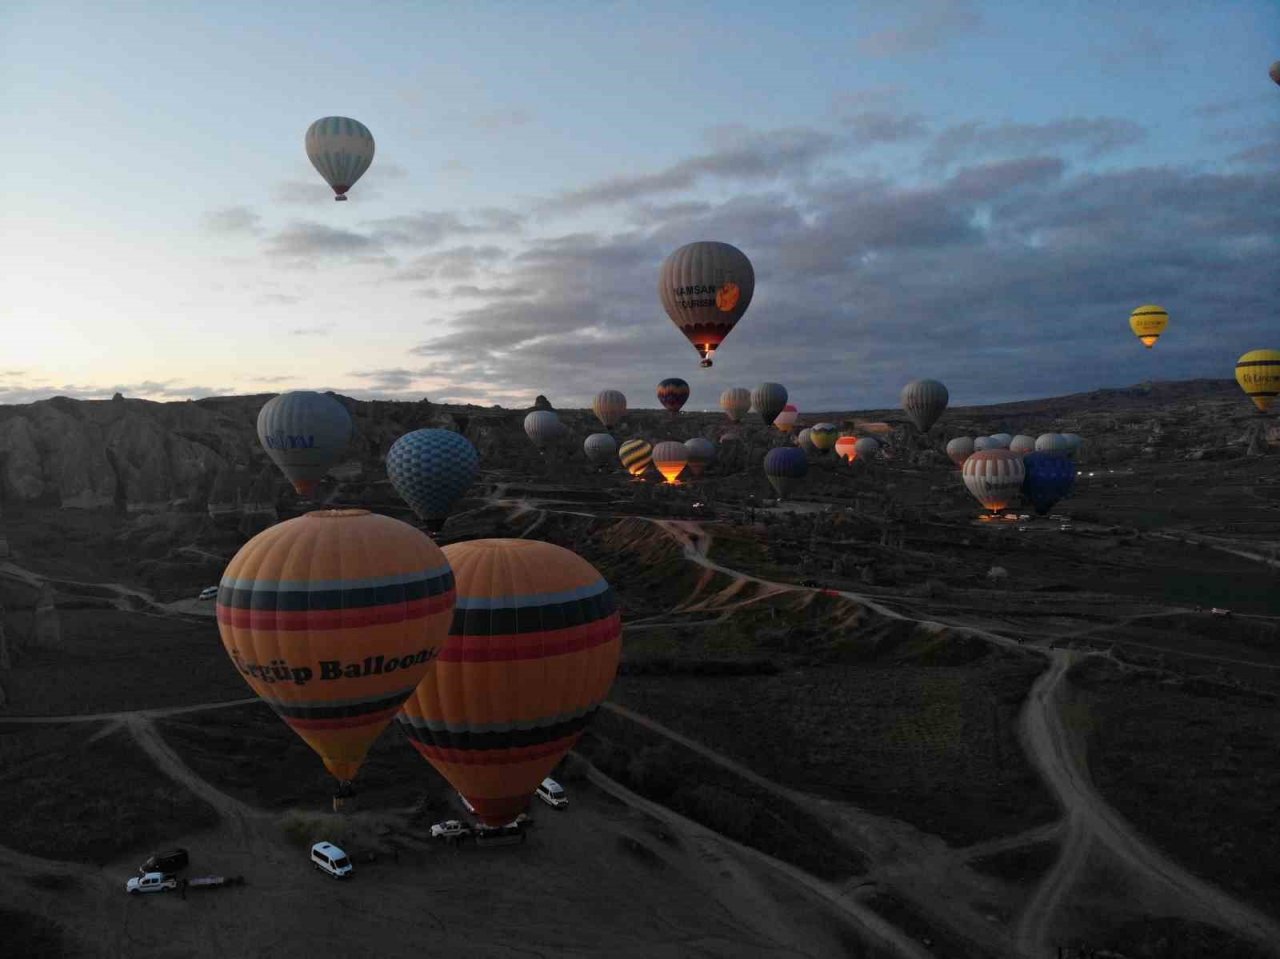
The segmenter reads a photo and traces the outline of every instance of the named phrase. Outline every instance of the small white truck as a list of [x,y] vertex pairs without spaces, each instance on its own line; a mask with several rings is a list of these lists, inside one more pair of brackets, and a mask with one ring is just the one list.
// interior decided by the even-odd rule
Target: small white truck
[[150,872],[129,879],[126,885],[127,892],[133,894],[159,892],[177,889],[179,880],[175,877],[158,872]]

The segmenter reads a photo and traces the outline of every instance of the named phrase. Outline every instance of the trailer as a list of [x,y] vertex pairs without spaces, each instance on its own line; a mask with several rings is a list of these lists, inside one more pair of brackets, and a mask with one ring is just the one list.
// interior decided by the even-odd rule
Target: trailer
[[195,888],[206,889],[244,885],[244,880],[242,876],[205,876],[191,878],[185,881],[188,888]]

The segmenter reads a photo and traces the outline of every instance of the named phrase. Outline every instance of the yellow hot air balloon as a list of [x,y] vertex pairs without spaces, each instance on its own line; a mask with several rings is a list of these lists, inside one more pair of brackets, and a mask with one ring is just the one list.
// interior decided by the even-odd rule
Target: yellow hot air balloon
[[425,534],[406,523],[361,509],[319,510],[269,527],[242,546],[225,569],[215,609],[222,641],[236,668],[250,686],[320,756],[329,772],[344,783],[354,778],[369,748],[425,675],[445,643],[454,608],[454,577],[444,554]]
[[1130,324],[1132,332],[1139,338],[1146,348],[1152,348],[1160,336],[1165,332],[1169,321],[1168,312],[1162,307],[1156,305],[1149,304],[1138,307],[1130,315]]
[[415,749],[469,801],[482,823],[498,826],[513,821],[526,806],[536,788],[578,739],[612,687],[620,656],[621,624],[617,599],[609,584],[590,563],[565,548],[534,540],[492,539],[455,543],[443,550],[457,576],[458,602],[445,649],[396,718]]
[[663,476],[668,484],[676,485],[678,478],[689,463],[689,452],[684,443],[673,441],[665,441],[657,444],[652,451],[652,461],[654,465]]
[[1235,365],[1235,374],[1237,382],[1250,398],[1261,413],[1267,413],[1280,391],[1280,351],[1272,350],[1253,350],[1241,356]]
[[652,460],[652,446],[642,438],[634,438],[622,444],[618,451],[619,458],[623,466],[636,478],[641,477],[648,468]]

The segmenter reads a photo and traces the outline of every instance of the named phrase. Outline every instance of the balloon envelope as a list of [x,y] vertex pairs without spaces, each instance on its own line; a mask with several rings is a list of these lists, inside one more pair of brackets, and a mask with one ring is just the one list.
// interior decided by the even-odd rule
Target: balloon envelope
[[654,465],[663,476],[667,483],[674,485],[681,474],[687,466],[689,459],[689,452],[684,443],[676,441],[663,441],[652,448],[652,461]]
[[647,469],[652,461],[652,446],[645,439],[635,438],[623,443],[619,450],[619,458],[623,466],[635,477],[641,476]]
[[466,438],[455,432],[439,429],[421,429],[406,434],[397,439],[387,454],[386,463],[387,475],[394,488],[419,517],[434,530],[438,530],[456,500],[462,496],[473,483],[478,472],[479,453]]
[[754,273],[751,263],[741,251],[729,244],[715,241],[699,241],[681,247],[667,257],[660,269],[659,282],[660,299],[670,319],[701,355],[703,367],[711,367],[714,352],[737,324],[749,306],[754,292]]
[[790,432],[795,426],[798,419],[799,412],[797,408],[794,404],[786,404],[778,415],[773,419],[773,425],[780,431],[784,433]]
[[222,576],[215,608],[221,639],[234,665],[251,688],[320,756],[328,770],[341,781],[353,780],[369,748],[432,665],[444,644],[454,609],[454,576],[443,553],[424,533],[398,520],[359,509],[314,511],[259,532],[235,554]]
[[611,389],[606,389],[597,394],[592,405],[593,411],[601,423],[606,429],[610,429],[620,421],[627,411],[627,402],[624,394],[619,391]]
[[712,440],[702,437],[695,437],[685,441],[685,446],[688,452],[688,467],[693,476],[701,476],[707,465],[714,461],[716,454],[716,445]]
[[482,824],[501,825],[513,821],[526,806],[536,788],[575,743],[608,694],[617,672],[621,642],[619,603],[609,584],[590,563],[568,550],[548,543],[521,539],[490,539],[455,543],[443,550],[458,579],[458,598],[447,641],[432,670],[423,679],[396,718],[412,745],[471,805]]
[[1130,315],[1130,326],[1134,335],[1138,337],[1145,347],[1149,349],[1154,346],[1160,335],[1164,333],[1167,328],[1169,320],[1168,312],[1162,307],[1150,303],[1136,308]]
[[839,435],[838,429],[833,423],[823,422],[817,424],[810,428],[810,439],[814,446],[821,452],[827,452],[834,447]]
[[820,452],[818,448],[812,441],[812,427],[806,427],[799,432],[796,437],[796,445],[809,454],[816,455]]
[[1023,454],[1031,452],[1036,449],[1036,439],[1031,436],[1023,434],[1019,434],[1012,437],[1009,448],[1013,452]]
[[921,379],[909,383],[902,389],[900,398],[901,406],[920,431],[925,432],[931,427],[945,409],[949,400],[949,394],[945,386],[939,381],[930,379]]
[[962,466],[965,461],[975,450],[975,440],[971,437],[957,437],[949,441],[946,446],[946,455],[958,466]]
[[678,413],[686,402],[690,394],[690,386],[686,381],[680,378],[667,378],[660,382],[657,388],[657,396],[662,406],[673,414]]
[[1241,356],[1235,365],[1235,376],[1238,384],[1250,398],[1260,412],[1265,413],[1269,411],[1280,391],[1280,351],[1263,349],[1251,351]]
[[613,462],[618,452],[617,441],[609,433],[593,433],[588,436],[584,442],[584,451],[590,462],[598,466],[604,466]]
[[1013,439],[1012,435],[1007,433],[997,433],[987,437],[994,445],[988,448],[1001,449],[1008,449]]
[[740,421],[743,415],[748,412],[751,406],[751,392],[743,387],[732,387],[724,391],[721,395],[719,403],[721,408],[732,422],[736,423]]
[[962,468],[963,480],[970,493],[986,508],[993,511],[1003,509],[1012,503],[1019,493],[1025,476],[1022,456],[1005,449],[993,449],[974,452],[965,462]]
[[337,462],[349,445],[353,432],[352,420],[345,406],[332,396],[312,391],[302,390],[283,393],[269,400],[261,409],[257,421],[257,431],[260,442],[270,457],[290,481],[299,495],[310,497],[329,468]]
[[804,451],[796,447],[784,447],[772,448],[766,455],[763,466],[765,476],[776,491],[778,499],[783,499],[791,488],[808,474],[808,460]]
[[1280,61],[1276,61],[1271,66],[1269,70],[1269,75],[1273,82],[1280,86]]
[[834,447],[837,455],[846,461],[851,463],[857,458],[856,445],[858,441],[857,437],[847,436],[842,436],[837,439]]
[[368,128],[352,118],[331,116],[316,120],[308,129],[305,138],[305,149],[310,162],[335,192],[337,200],[346,200],[345,194],[370,167],[375,151],[374,140]]
[[527,435],[537,448],[542,449],[562,436],[568,430],[553,410],[535,410],[528,413],[524,421],[524,428]]
[[764,382],[757,386],[752,393],[752,406],[761,416],[766,425],[771,425],[787,403],[788,397],[788,392],[785,387],[780,384],[771,382]]
[[1025,474],[1022,489],[1023,494],[1039,514],[1043,515],[1059,500],[1069,495],[1073,489],[1077,473],[1076,465],[1067,456],[1043,452],[1034,452],[1024,456],[1023,461]]
[[1064,456],[1070,452],[1071,446],[1070,442],[1063,434],[1053,433],[1045,433],[1036,438],[1034,446],[1035,451],[1040,452],[1059,454]]
[[863,437],[856,440],[854,448],[857,459],[865,460],[873,457],[880,449],[880,442],[874,438],[870,437]]

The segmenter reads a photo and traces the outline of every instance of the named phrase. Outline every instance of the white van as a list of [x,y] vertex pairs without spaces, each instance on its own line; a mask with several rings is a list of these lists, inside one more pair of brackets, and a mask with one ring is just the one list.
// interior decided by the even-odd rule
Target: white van
[[353,866],[350,860],[343,850],[328,842],[322,841],[313,845],[311,849],[311,859],[313,867],[328,874],[334,878],[340,879],[349,878],[353,871]]
[[537,788],[535,794],[546,803],[554,808],[566,808],[569,802],[562,787],[554,780],[546,777]]

